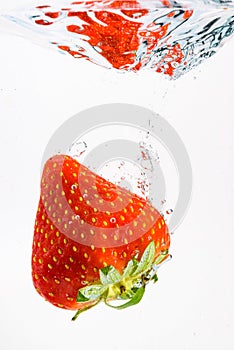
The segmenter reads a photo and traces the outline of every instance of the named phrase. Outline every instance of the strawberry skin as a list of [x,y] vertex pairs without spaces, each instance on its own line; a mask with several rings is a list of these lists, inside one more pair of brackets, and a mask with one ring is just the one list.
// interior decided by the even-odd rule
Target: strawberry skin
[[44,166],[41,182],[41,193],[36,217],[32,253],[32,274],[34,286],[40,295],[57,307],[73,310],[79,310],[93,304],[92,300],[77,301],[78,292],[83,288],[98,283],[100,279],[100,270],[112,265],[119,273],[123,272],[127,265],[134,257],[141,258],[150,242],[154,242],[155,246],[154,260],[163,252],[167,251],[170,245],[170,237],[166,223],[160,213],[144,199],[132,193],[109,182],[95,174],[72,158],[65,155],[56,155],[49,159]]

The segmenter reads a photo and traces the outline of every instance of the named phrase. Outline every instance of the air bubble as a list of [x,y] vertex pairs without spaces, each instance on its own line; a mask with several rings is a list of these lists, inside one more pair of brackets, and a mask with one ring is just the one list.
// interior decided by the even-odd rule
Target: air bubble
[[78,184],[73,184],[71,187],[72,190],[74,190],[78,188]]
[[97,51],[97,52],[102,53],[103,50],[99,47],[97,46],[92,47]]

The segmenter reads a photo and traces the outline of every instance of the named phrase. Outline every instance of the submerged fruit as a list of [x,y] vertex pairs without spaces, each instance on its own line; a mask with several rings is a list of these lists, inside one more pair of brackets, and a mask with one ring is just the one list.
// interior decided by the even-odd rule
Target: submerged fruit
[[95,174],[72,158],[65,155],[57,155],[49,159],[45,165],[41,182],[41,192],[35,225],[32,256],[32,273],[34,286],[43,297],[54,305],[62,308],[78,310],[77,314],[103,300],[108,304],[112,300],[118,299],[127,301],[120,309],[134,304],[140,301],[144,293],[146,283],[150,280],[156,280],[157,265],[167,258],[170,241],[168,230],[162,215],[144,199],[124,189],[119,187]]

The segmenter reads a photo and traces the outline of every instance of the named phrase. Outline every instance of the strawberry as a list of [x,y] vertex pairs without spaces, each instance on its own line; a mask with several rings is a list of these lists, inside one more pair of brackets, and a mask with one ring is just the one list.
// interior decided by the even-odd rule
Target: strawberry
[[[110,307],[123,308],[138,303],[144,294],[145,286],[149,280],[157,280],[156,270],[159,264],[168,257],[168,250],[170,243],[170,238],[167,226],[162,216],[148,201],[98,176],[69,156],[65,155],[56,155],[49,159],[44,166],[41,182],[41,193],[36,217],[32,253],[32,274],[34,286],[40,295],[57,307],[73,310],[78,310],[73,320],[83,311],[93,306],[103,299]],[[128,301],[123,304],[114,307],[112,300]]]
[[[157,72],[161,72],[172,77],[174,76],[177,67],[183,64],[186,65],[183,49],[177,40],[171,40],[171,34],[174,30],[174,26],[183,25],[192,15],[194,10],[188,9],[172,10],[160,15],[151,22],[151,17],[157,8],[156,4],[152,7],[143,6],[145,3],[133,0],[127,1],[100,1],[99,4],[94,2],[92,7],[88,1],[73,2],[69,8],[58,8],[54,10],[48,6],[37,6],[37,15],[32,18],[36,25],[51,27],[51,33],[57,34],[62,28],[65,36],[62,42],[59,38],[51,41],[59,50],[76,58],[84,58],[89,61],[102,65],[125,71],[132,71],[136,72],[144,67],[149,66]],[[162,0],[163,7],[170,7],[168,0]],[[68,36],[67,42],[65,41],[66,37],[66,31]],[[102,56],[101,62],[97,57]],[[95,52],[95,57],[90,53]]]

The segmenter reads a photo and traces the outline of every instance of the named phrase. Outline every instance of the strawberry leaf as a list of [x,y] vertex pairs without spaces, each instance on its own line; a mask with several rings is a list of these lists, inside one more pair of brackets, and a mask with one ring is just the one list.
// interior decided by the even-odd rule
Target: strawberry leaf
[[167,257],[168,259],[169,254],[168,256],[168,250],[166,250],[160,254],[156,259],[154,263],[156,264],[154,265],[158,265],[161,264]]
[[152,264],[154,260],[155,254],[155,245],[154,241],[151,241],[145,250],[142,256],[138,266],[136,270],[133,272],[132,276],[136,276],[143,273],[144,272],[151,268]]
[[107,276],[111,268],[110,264],[109,266],[107,266],[101,269],[102,273],[106,276]]
[[152,278],[152,279],[155,284],[158,280],[158,276],[155,274]]
[[122,277],[118,271],[112,266],[107,266],[107,267],[100,269],[99,273],[100,275],[100,279],[101,283],[105,286],[107,286],[111,284],[115,284],[121,281]]
[[93,300],[99,299],[106,291],[108,287],[100,284],[96,284],[98,285],[90,285],[80,289],[78,294],[77,301],[77,302],[81,302]]
[[77,302],[85,302],[90,300],[84,296],[81,292],[80,290],[77,297]]
[[129,261],[125,269],[124,270],[122,277],[123,278],[130,276],[131,276],[138,266],[139,262],[135,259],[133,259]]
[[128,302],[121,305],[117,306],[112,305],[106,302],[105,302],[107,306],[114,308],[118,310],[121,310],[134,305],[138,304],[141,300],[144,294],[146,288],[142,287],[138,289],[137,289],[136,293],[133,296]]

